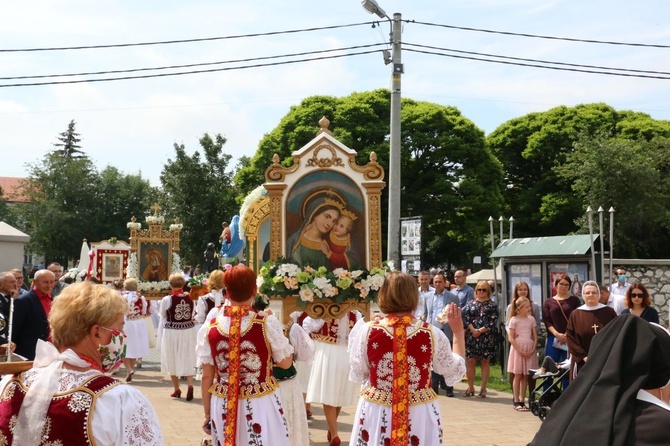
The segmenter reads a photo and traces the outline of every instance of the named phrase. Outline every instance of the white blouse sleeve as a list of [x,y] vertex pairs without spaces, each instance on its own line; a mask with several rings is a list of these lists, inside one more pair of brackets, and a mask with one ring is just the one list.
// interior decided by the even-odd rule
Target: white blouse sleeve
[[323,319],[314,319],[308,316],[303,321],[302,327],[309,333],[319,331],[323,326],[325,322]]
[[299,324],[293,323],[289,334],[290,342],[294,348],[296,361],[309,362],[313,360],[315,349],[314,343],[305,330]]
[[161,299],[159,306],[159,314],[162,319],[166,319],[167,317],[167,310],[170,308],[171,304],[171,295],[168,295]]
[[353,328],[349,336],[349,342],[348,346],[350,369],[349,380],[361,384],[365,384],[369,379],[369,375],[370,365],[368,361],[367,350],[367,339],[370,323],[360,319]]
[[201,327],[197,333],[196,352],[197,360],[195,365],[199,367],[203,364],[215,365],[212,357],[208,334],[211,326],[209,322]]
[[432,326],[430,328],[432,334],[433,344],[433,371],[444,376],[447,386],[452,386],[461,380],[466,373],[465,360],[460,356],[452,352],[450,343],[447,337],[442,331]]
[[293,354],[294,350],[289,341],[284,335],[282,326],[278,319],[274,315],[269,315],[266,320],[266,324],[268,337],[272,350],[272,357],[275,362],[279,362]]
[[139,295],[139,300],[140,298],[142,302],[141,313],[143,315],[147,314],[148,303],[145,297],[141,295]]
[[205,300],[206,296],[200,296],[198,299],[195,310],[195,315],[194,319],[197,324],[202,324],[205,322],[207,314],[207,305]]
[[92,421],[92,432],[96,443],[100,445],[112,445],[161,446],[165,444],[163,439],[157,414],[148,399],[138,390],[127,385],[119,385],[101,394],[95,403]]

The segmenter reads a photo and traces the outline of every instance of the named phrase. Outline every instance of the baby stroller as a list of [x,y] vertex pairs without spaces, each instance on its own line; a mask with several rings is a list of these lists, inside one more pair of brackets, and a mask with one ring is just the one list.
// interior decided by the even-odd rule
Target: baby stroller
[[569,359],[557,366],[551,357],[546,356],[539,370],[529,370],[533,375],[533,379],[538,380],[537,385],[530,394],[529,399],[529,405],[532,414],[539,417],[543,422],[547,415],[552,405],[561,395],[563,391],[563,381],[569,372]]

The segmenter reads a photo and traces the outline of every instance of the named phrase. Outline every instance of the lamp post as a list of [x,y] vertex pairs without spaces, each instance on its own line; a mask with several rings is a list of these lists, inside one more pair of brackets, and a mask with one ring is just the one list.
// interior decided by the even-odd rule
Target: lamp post
[[399,266],[400,204],[401,206],[400,191],[401,175],[400,177],[401,155],[400,139],[401,135],[401,76],[404,70],[401,60],[401,38],[402,30],[401,21],[403,16],[399,13],[394,13],[392,20],[374,0],[363,0],[362,5],[369,13],[375,14],[379,17],[388,19],[391,23],[391,34],[392,56],[390,61],[392,65],[391,86],[390,129],[389,176],[388,182],[389,186],[388,221],[387,234],[387,260],[393,260],[395,264]]

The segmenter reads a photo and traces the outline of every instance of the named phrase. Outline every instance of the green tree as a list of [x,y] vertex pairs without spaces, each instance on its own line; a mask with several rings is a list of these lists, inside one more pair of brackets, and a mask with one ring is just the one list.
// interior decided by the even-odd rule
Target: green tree
[[[401,216],[424,215],[424,232],[425,262],[431,264],[465,265],[470,263],[472,254],[483,249],[488,226],[487,219],[490,214],[498,212],[502,204],[500,189],[502,170],[499,163],[487,148],[483,132],[461,115],[457,109],[404,98],[402,103],[401,182]],[[358,164],[366,164],[372,151],[378,155],[378,161],[386,170],[388,165],[390,94],[388,90],[381,89],[368,92],[354,93],[346,97],[315,96],[307,98],[298,106],[292,107],[275,128],[263,138],[248,167],[242,168],[236,176],[236,181],[244,195],[264,182],[264,172],[271,164],[273,155],[278,154],[283,165],[292,165],[291,154],[314,138],[320,117],[326,116],[331,122],[330,130],[337,139],[358,152],[357,159]],[[387,216],[387,193],[382,195],[382,215]]]
[[[670,254],[670,207],[669,182],[667,173],[669,140],[661,138],[649,142],[621,137],[611,138],[606,135],[579,138],[564,165],[555,168],[558,175],[572,184],[572,189],[585,210],[588,205],[595,209],[602,205],[607,212],[610,206],[615,208],[614,225],[615,236],[614,251],[616,257],[627,258],[667,258]],[[577,220],[581,232],[588,233],[588,222],[583,216]],[[610,226],[606,223],[603,232],[608,235]],[[596,232],[598,222],[595,218]]]
[[[502,163],[505,171],[503,192],[508,212],[515,217],[515,234],[521,236],[566,234],[579,229],[575,222],[584,212],[581,200],[573,193],[571,180],[557,174],[556,167],[564,164],[572,151],[574,143],[580,138],[603,134],[615,136],[620,135],[645,141],[657,136],[670,137],[670,124],[666,121],[655,121],[645,114],[629,111],[617,111],[606,104],[598,103],[572,107],[560,106],[543,113],[533,113],[505,122],[487,137],[487,141],[493,152]],[[612,163],[609,169],[616,168],[616,164]]]
[[[25,231],[32,236],[28,248],[34,252],[44,253],[48,261],[53,260],[66,264],[68,259],[78,258],[83,237],[90,239],[93,234],[93,216],[97,207],[96,194],[97,173],[90,159],[81,151],[75,156],[64,156],[60,149],[55,149],[44,156],[42,160],[29,165],[29,178],[24,182],[23,187],[29,202],[20,208],[21,218],[25,225]],[[65,133],[75,136],[73,120]]]
[[16,223],[14,213],[11,208],[11,207],[7,201],[3,190],[0,186],[0,221],[3,221],[8,224],[14,226]]
[[162,186],[162,196],[160,201],[168,218],[177,218],[185,225],[181,234],[180,249],[183,264],[198,265],[202,263],[202,259],[207,243],[217,242],[221,231],[221,222],[230,220],[240,210],[235,202],[237,191],[232,182],[233,173],[227,170],[232,155],[224,153],[225,138],[218,134],[213,138],[206,133],[199,141],[203,151],[202,158],[199,151],[195,151],[193,155],[189,156],[184,145],[175,144],[175,160],[169,159],[163,168],[160,178]]
[[80,158],[85,156],[84,152],[80,150],[82,148],[79,144],[81,140],[80,135],[75,132],[75,121],[71,120],[66,131],[59,134],[58,138],[59,142],[53,145],[59,149],[54,150],[54,153],[67,158]]
[[104,240],[114,237],[121,239],[127,238],[128,232],[126,225],[132,216],[136,216],[141,222],[141,217],[145,215],[152,203],[157,197],[156,192],[150,185],[148,181],[144,179],[139,175],[124,175],[116,167],[108,166],[97,176],[96,187],[97,206],[95,210],[93,232],[90,236],[94,240]]

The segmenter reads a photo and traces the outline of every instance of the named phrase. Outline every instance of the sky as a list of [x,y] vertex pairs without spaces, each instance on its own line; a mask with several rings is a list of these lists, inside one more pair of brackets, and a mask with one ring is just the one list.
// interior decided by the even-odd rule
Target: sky
[[[100,171],[110,164],[127,174],[139,174],[157,187],[163,165],[174,156],[174,144],[184,144],[189,155],[200,148],[198,140],[205,133],[227,137],[224,150],[236,160],[243,155],[252,156],[263,136],[277,126],[289,109],[311,95],[346,96],[354,92],[390,87],[391,66],[385,65],[381,51],[388,48],[390,23],[364,11],[359,0],[341,0],[330,2],[249,0],[244,2],[220,0],[91,2],[87,0],[4,2],[0,22],[0,150],[6,162],[0,163],[0,176],[27,177],[29,165],[42,159],[73,119],[83,148]],[[402,97],[455,107],[487,134],[510,119],[562,105],[603,102],[617,109],[645,112],[656,119],[670,120],[670,48],[602,44],[543,39],[464,30],[455,27],[568,38],[670,46],[670,4],[665,0],[626,1],[622,0],[411,0],[378,0],[387,15],[403,14]],[[347,54],[359,51],[375,51],[368,54],[299,63],[157,78],[39,86],[5,86],[9,84],[104,78],[91,76],[7,80],[11,77],[95,72],[227,61],[378,44],[369,48],[338,51],[326,54]],[[534,68],[418,53],[418,45],[554,62],[661,72],[662,79],[611,76]],[[106,45],[213,38],[336,26],[357,25],[324,30],[160,45],[53,51],[11,51],[6,50]],[[170,70],[174,72],[231,67],[290,60],[288,58]],[[156,73],[146,71],[105,76],[117,77]]]

